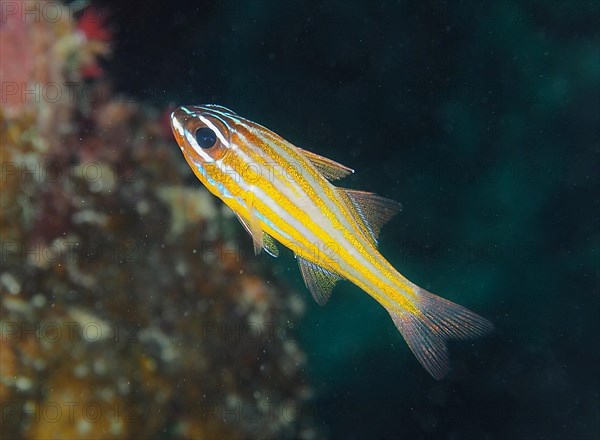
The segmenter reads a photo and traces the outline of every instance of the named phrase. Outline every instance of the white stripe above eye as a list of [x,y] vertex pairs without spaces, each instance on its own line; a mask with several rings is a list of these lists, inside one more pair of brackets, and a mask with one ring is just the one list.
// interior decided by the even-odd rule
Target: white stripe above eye
[[188,143],[202,159],[206,162],[214,162],[214,159],[203,150],[198,144],[195,138],[195,133],[191,133],[190,131],[186,131],[185,134],[186,139]]
[[227,148],[229,148],[229,144],[228,140],[227,140],[216,126],[209,120],[203,116],[199,116],[200,120],[208,126],[217,136],[223,145]]

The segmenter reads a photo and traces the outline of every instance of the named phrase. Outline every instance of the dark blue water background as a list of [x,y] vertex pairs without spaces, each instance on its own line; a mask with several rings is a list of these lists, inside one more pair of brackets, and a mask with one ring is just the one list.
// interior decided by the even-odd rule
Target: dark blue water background
[[[220,103],[268,127],[298,145],[355,168],[358,172],[342,184],[402,201],[405,210],[382,231],[380,250],[403,274],[420,285],[478,311],[495,323],[497,331],[488,339],[451,346],[454,370],[443,382],[433,381],[414,359],[384,310],[356,287],[343,283],[325,308],[312,304],[301,329],[309,376],[316,389],[313,414],[322,431],[335,438],[597,438],[599,431],[598,172],[599,126],[599,4],[595,2],[285,2],[152,2],[147,0],[110,3],[116,34],[116,55],[108,67],[118,89],[152,105]],[[288,254],[274,262],[276,272],[299,290],[305,289],[294,261]]]

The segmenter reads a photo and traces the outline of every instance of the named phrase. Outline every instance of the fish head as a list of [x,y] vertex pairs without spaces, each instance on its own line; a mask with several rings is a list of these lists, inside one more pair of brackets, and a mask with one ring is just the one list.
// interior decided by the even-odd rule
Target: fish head
[[182,106],[173,111],[170,118],[171,126],[174,136],[184,156],[190,165],[201,166],[222,160],[232,147],[231,134],[231,118],[227,115],[235,115],[232,111],[220,106],[212,105],[201,105],[197,106]]
[[245,156],[242,150],[249,148],[237,139],[236,134],[239,129],[244,129],[244,124],[234,112],[222,106],[212,104],[182,106],[172,112],[170,120],[173,134],[188,164],[198,178],[211,192],[224,200],[232,196],[232,192],[239,192],[243,190],[240,186],[240,176],[245,165]]

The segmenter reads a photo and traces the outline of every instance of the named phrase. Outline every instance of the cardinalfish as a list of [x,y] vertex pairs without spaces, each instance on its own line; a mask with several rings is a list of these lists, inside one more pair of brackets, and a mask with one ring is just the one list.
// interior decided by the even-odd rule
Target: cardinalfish
[[370,295],[386,309],[415,356],[433,377],[440,380],[449,370],[447,340],[475,338],[491,331],[493,327],[489,321],[461,306],[433,294],[411,282],[397,271],[377,250],[378,235],[382,226],[402,208],[400,204],[372,193],[336,187],[331,182],[351,174],[353,170],[334,161],[298,147],[266,128],[241,116],[221,105],[181,106],[171,114],[172,131],[187,162],[200,181],[215,195],[231,208],[252,238],[255,252],[265,251],[276,258],[279,253],[277,242],[290,248],[296,257],[306,286],[318,304],[323,305],[327,302],[336,283],[341,280],[349,280]]

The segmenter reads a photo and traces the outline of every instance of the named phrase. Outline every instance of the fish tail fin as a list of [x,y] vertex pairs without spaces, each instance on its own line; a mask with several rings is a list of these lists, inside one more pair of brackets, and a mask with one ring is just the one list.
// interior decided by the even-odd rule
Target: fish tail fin
[[434,378],[439,380],[445,376],[450,369],[446,340],[477,338],[490,332],[495,328],[488,320],[461,306],[431,293],[417,286],[413,286],[417,297],[413,301],[416,312],[409,311],[399,306],[388,309],[393,321],[401,333],[410,348],[421,364]]

